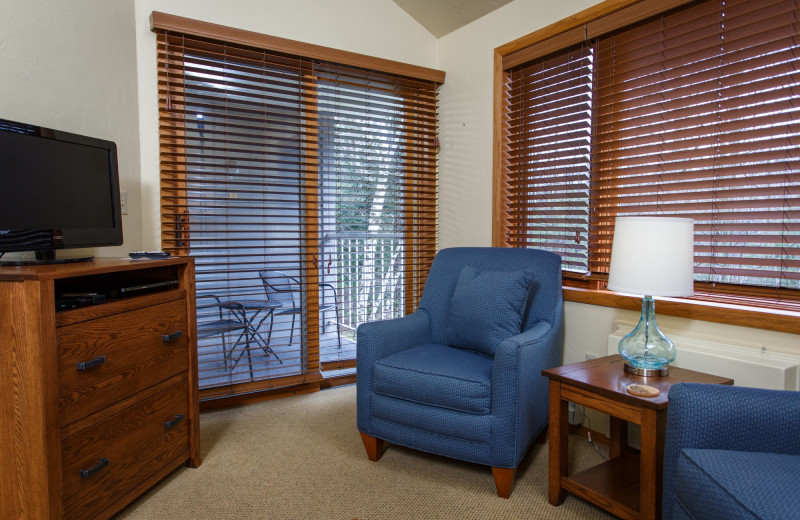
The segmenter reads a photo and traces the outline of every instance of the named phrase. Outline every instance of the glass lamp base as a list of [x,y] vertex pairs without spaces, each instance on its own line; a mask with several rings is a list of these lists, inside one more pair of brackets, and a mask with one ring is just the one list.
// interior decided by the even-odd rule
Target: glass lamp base
[[625,361],[625,372],[641,376],[666,376],[669,371],[668,365],[676,359],[676,350],[673,342],[660,331],[655,319],[655,304],[652,296],[644,296],[642,304],[642,313],[638,324],[630,333],[620,340],[618,349],[620,355]]
[[646,377],[661,377],[669,375],[669,365],[665,365],[659,368],[642,368],[633,366],[629,363],[627,361],[624,365],[624,372],[629,374],[641,376]]

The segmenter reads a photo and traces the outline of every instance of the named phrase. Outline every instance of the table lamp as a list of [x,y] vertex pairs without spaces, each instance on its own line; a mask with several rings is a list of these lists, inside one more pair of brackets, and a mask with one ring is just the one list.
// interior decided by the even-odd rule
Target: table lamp
[[638,325],[619,342],[619,353],[625,360],[625,372],[642,376],[666,376],[669,371],[669,363],[673,362],[676,356],[675,345],[659,330],[655,317],[655,303],[652,296],[689,296],[693,294],[694,253],[694,220],[689,218],[636,216],[616,218],[607,286],[609,290],[639,295],[643,295],[642,312]]

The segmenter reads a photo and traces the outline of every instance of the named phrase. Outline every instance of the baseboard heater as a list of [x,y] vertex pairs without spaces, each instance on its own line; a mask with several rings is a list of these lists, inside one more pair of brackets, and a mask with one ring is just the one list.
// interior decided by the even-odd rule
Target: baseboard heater
[[[675,343],[677,351],[677,358],[673,366],[695,370],[715,375],[732,378],[737,386],[742,386],[772,389],[800,390],[800,355],[769,351],[768,345],[758,349],[751,346],[737,345],[733,339],[727,338],[723,341],[711,341],[680,336],[665,330],[663,332]],[[618,322],[616,330],[608,336],[608,354],[617,354],[619,341],[636,326],[626,322]]]

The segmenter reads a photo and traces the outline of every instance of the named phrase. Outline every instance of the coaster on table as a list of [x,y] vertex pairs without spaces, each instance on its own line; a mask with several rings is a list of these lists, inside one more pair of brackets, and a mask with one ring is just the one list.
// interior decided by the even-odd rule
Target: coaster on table
[[636,384],[632,384],[627,387],[627,392],[633,395],[643,397],[657,397],[660,393],[660,389],[648,385]]

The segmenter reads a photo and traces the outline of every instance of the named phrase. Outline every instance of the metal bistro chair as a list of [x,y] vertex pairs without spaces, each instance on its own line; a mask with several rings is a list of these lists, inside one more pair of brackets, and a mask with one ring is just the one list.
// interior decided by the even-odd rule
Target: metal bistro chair
[[[220,319],[198,323],[197,328],[197,335],[198,339],[202,339],[217,336],[221,337],[223,353],[223,359],[225,370],[231,370],[235,367],[228,367],[228,361],[232,359],[233,353],[241,343],[247,343],[247,334],[248,328],[247,323],[243,319],[244,315],[244,310],[241,304],[234,302],[222,302],[219,297],[214,295],[208,295],[217,302],[209,305],[200,306],[199,308],[208,308],[217,307]],[[237,339],[232,344],[229,355],[225,337],[237,332],[239,332]]]
[[[293,342],[294,329],[297,315],[302,313],[302,307],[300,298],[301,290],[301,284],[297,278],[287,275],[280,271],[268,270],[259,272],[267,296],[267,300],[280,302],[281,306],[276,309],[270,317],[270,323],[267,338],[268,343],[271,339],[275,316],[292,314],[292,323],[290,331],[289,345]],[[319,284],[323,291],[323,296],[319,309],[323,323],[322,332],[326,333],[326,311],[335,310],[338,347],[340,353],[342,348],[338,304],[338,297],[335,287],[331,284],[323,282]],[[325,290],[331,291],[333,296],[333,303],[325,303]]]

